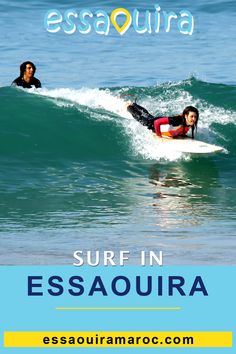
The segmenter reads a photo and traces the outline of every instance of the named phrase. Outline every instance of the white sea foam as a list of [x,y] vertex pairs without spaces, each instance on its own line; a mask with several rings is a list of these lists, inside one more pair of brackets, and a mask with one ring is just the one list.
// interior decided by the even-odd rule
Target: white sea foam
[[42,95],[51,98],[56,99],[56,104],[65,106],[69,104],[86,106],[93,109],[103,109],[117,114],[125,117],[129,118],[130,116],[126,110],[125,105],[125,101],[122,99],[113,95],[109,90],[101,89],[97,89],[83,88],[77,89],[61,88],[52,90],[44,89],[38,90],[34,93]]
[[[138,156],[142,156],[145,159],[160,160],[162,159],[171,161],[179,159],[190,159],[189,155],[174,151],[166,147],[162,149],[154,139],[151,131],[141,127],[139,123],[133,119],[126,109],[126,103],[124,99],[116,95],[108,89],[97,89],[83,88],[77,89],[62,88],[58,89],[42,89],[31,92],[50,98],[59,106],[77,106],[80,110],[82,105],[87,108],[103,110],[102,114],[93,112],[93,119],[101,120],[108,120],[115,119],[117,123],[123,126],[125,132],[129,138],[133,153]],[[200,117],[198,127],[199,135],[204,137],[207,142],[214,143],[214,133],[211,128],[212,123],[226,124],[232,121],[232,112],[214,106],[195,98],[189,93],[183,90],[178,89],[177,91],[168,90],[168,94],[164,93],[156,98],[150,97],[144,98],[138,102],[155,115],[171,115],[180,114],[184,108],[189,105],[196,106],[200,112]],[[109,113],[114,113],[116,117],[112,117]],[[234,122],[236,117],[234,113]],[[118,116],[123,119],[117,119]],[[108,114],[104,113],[106,110]]]

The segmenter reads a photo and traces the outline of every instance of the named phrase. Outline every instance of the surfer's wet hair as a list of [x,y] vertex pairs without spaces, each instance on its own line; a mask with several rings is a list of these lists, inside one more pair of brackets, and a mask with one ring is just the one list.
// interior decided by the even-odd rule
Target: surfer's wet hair
[[185,107],[185,108],[182,115],[185,116],[187,114],[188,116],[189,112],[193,112],[196,113],[197,117],[197,122],[199,117],[199,112],[197,108],[193,106],[189,106]]
[[196,113],[196,121],[192,127],[191,126],[192,132],[192,138],[194,138],[194,130],[197,130],[197,126],[199,117],[199,112],[197,108],[193,106],[187,106],[183,111],[182,116],[184,117],[190,113],[188,112],[192,112]]
[[33,75],[34,75],[36,70],[36,66],[31,62],[29,61],[25,61],[27,62],[23,62],[20,66],[20,77],[23,77],[26,70],[26,67],[28,64],[32,66],[33,70]]

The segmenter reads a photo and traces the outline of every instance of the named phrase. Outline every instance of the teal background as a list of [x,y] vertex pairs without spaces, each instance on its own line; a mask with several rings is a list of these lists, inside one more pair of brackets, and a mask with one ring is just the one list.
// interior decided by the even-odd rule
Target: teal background
[[[236,267],[223,266],[201,267],[192,266],[186,267],[177,266],[149,267],[130,266],[122,267],[92,267],[54,266],[28,267],[0,267],[1,289],[0,308],[1,318],[0,322],[1,338],[1,347],[3,331],[234,331],[235,325],[235,300],[233,279],[235,279]],[[28,275],[43,275],[45,280],[51,275],[60,275],[65,279],[73,275],[81,275],[90,285],[95,275],[101,275],[105,285],[117,275],[128,276],[132,283],[136,275],[140,275],[141,277],[162,275],[164,277],[171,275],[179,275],[184,277],[187,285],[186,289],[190,288],[196,275],[201,276],[207,289],[209,296],[205,297],[200,294],[191,297],[176,295],[172,297],[165,296],[159,297],[155,295],[155,290],[149,297],[138,297],[133,289],[128,296],[118,297],[110,294],[106,297],[98,296],[89,297],[85,294],[80,297],[73,297],[67,294],[57,297],[52,297],[47,295],[40,297],[27,297],[27,279]],[[195,354],[216,353],[234,353],[234,348],[191,348],[149,349],[145,348],[109,349],[99,349],[93,348],[87,349],[69,348],[37,349],[27,348],[5,349],[1,348],[1,352],[13,354],[18,353],[58,353],[65,352],[76,353],[80,352],[85,353],[132,353],[137,351],[142,354],[151,351],[169,353],[191,353]],[[172,307],[181,306],[181,311],[56,311],[56,307],[90,307]]]

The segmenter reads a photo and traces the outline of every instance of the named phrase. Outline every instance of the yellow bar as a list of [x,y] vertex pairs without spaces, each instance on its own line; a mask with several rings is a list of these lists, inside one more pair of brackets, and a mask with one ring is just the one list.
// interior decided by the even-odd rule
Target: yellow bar
[[4,332],[4,347],[87,347],[167,347],[232,347],[232,332]]

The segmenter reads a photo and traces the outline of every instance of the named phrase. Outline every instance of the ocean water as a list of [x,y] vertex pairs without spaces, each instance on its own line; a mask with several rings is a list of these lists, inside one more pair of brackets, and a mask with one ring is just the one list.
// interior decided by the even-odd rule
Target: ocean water
[[[77,31],[70,36],[62,31],[50,33],[44,28],[44,17],[48,10],[57,8],[62,13],[71,8],[79,10],[87,8],[93,13],[100,9],[109,13],[120,6],[132,12],[136,7],[143,17],[146,10],[153,14],[155,2],[132,1],[119,3],[112,1],[62,1],[32,0],[23,2],[1,0],[0,35],[1,58],[0,75],[1,128],[0,133],[0,264],[72,264],[74,250],[129,250],[132,254],[131,262],[136,265],[141,250],[163,250],[164,264],[235,264],[236,188],[235,176],[236,132],[235,33],[234,21],[236,6],[234,1],[198,1],[195,5],[185,1],[159,1],[161,11],[173,11],[177,13],[186,8],[193,14],[195,26],[192,36],[181,34],[173,20],[170,32],[166,34],[163,21],[159,32],[139,34],[131,27],[122,37],[112,26],[108,35],[99,35],[94,31],[83,35]],[[158,148],[150,132],[133,120],[125,108],[125,102],[135,99],[155,115],[174,115],[180,113],[186,105],[195,105],[200,111],[197,139],[224,147],[223,153],[204,156],[183,154]],[[33,61],[37,67],[36,75],[42,82],[44,88],[26,90],[10,87],[11,82],[19,75],[19,64],[27,59]]]

